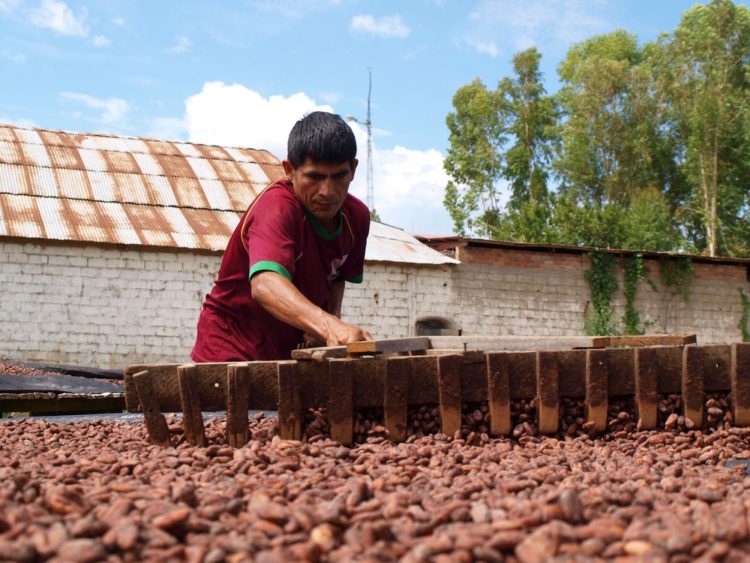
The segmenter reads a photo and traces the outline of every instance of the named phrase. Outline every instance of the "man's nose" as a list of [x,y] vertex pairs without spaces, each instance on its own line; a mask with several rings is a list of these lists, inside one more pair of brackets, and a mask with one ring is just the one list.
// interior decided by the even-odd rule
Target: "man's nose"
[[333,195],[335,192],[334,185],[335,187],[335,180],[331,176],[327,176],[321,180],[320,185],[320,190],[321,195],[327,195],[325,196]]

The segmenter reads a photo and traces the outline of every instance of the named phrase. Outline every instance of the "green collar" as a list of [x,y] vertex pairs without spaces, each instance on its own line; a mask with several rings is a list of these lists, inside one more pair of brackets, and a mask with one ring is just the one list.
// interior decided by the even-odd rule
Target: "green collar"
[[334,231],[328,232],[319,221],[306,207],[302,206],[305,214],[316,232],[325,240],[331,240],[336,238],[341,234],[342,226],[342,213],[340,209],[338,212],[339,225]]

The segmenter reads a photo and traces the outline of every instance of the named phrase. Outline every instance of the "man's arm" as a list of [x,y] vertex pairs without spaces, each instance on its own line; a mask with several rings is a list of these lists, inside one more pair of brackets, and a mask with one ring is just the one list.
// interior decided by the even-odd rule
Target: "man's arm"
[[328,302],[325,310],[338,318],[341,318],[341,310],[345,288],[345,280],[340,279],[333,282],[332,285]]
[[[253,299],[280,321],[317,336],[329,347],[363,340],[373,340],[368,331],[340,320],[337,315],[322,309],[311,302],[285,277],[273,271],[263,271],[254,275],[251,280],[251,291]],[[343,280],[340,285],[334,284],[328,309],[335,305],[334,311],[340,313],[341,301],[343,297]]]

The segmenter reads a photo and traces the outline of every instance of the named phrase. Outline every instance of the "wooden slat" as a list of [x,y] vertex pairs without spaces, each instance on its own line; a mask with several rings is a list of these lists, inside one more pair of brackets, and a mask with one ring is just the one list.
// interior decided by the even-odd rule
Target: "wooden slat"
[[608,403],[609,355],[607,350],[593,349],[586,351],[586,366],[585,370],[586,384],[586,417],[588,421],[593,422],[594,428],[598,433],[606,430],[607,424]]
[[414,352],[428,350],[431,346],[429,337],[410,337],[408,338],[399,338],[395,339],[354,342],[346,345],[346,349],[348,354],[353,356],[370,354]]
[[407,437],[408,394],[409,380],[413,360],[408,357],[393,357],[386,360],[386,376],[383,405],[384,409],[384,425],[391,439],[395,442],[403,442]]
[[731,390],[734,424],[737,426],[750,426],[750,343],[734,343],[731,349],[731,361],[730,372],[732,391]]
[[508,357],[507,353],[500,352],[486,354],[487,389],[490,420],[490,433],[494,436],[502,436],[509,435],[511,431],[510,392],[510,381]]
[[674,334],[654,334],[650,335],[631,335],[613,336],[593,337],[593,347],[599,348],[608,347],[635,347],[658,346],[682,346],[697,343],[697,338],[695,334],[686,334],[682,335]]
[[462,359],[461,355],[438,356],[438,390],[442,432],[448,436],[452,436],[461,429],[461,406],[462,402],[461,389],[461,381]]
[[183,427],[186,439],[190,444],[200,446],[206,446],[206,439],[199,394],[197,388],[195,378],[198,374],[195,364],[188,364],[177,367],[177,376],[182,406],[183,418]]
[[684,410],[684,416],[693,421],[696,427],[700,428],[703,424],[704,402],[704,355],[703,350],[699,347],[692,345],[684,347],[682,366],[683,370],[682,385],[682,399]]
[[303,413],[300,396],[300,388],[297,377],[297,361],[280,361],[277,365],[278,397],[278,410],[279,430],[280,438],[288,440],[302,440],[302,419]]
[[517,336],[481,336],[464,335],[460,336],[429,336],[432,349],[480,350],[488,352],[493,351],[527,351],[550,350],[562,350],[580,348],[590,348],[593,344],[593,338],[586,336],[575,337]]
[[327,408],[331,438],[347,446],[352,444],[353,440],[353,374],[355,367],[352,363],[359,360],[347,359],[334,359],[329,362],[329,394]]
[[169,429],[165,418],[160,409],[156,395],[153,390],[152,380],[149,371],[145,370],[131,375],[133,379],[143,411],[145,424],[150,442],[162,446],[168,447],[170,444]]
[[227,413],[225,425],[225,433],[228,445],[237,448],[242,447],[248,443],[248,416],[250,389],[247,365],[232,365],[227,367],[226,402]]
[[536,356],[537,399],[538,427],[540,433],[547,434],[554,434],[558,429],[559,407],[559,377],[557,352],[539,351]]
[[646,430],[655,429],[657,425],[658,378],[660,369],[657,348],[642,348],[635,351],[635,400],[640,429]]
[[341,358],[346,358],[348,355],[346,346],[334,346],[330,347],[322,347],[304,348],[291,351],[291,358],[294,360],[308,360],[323,361],[328,359]]

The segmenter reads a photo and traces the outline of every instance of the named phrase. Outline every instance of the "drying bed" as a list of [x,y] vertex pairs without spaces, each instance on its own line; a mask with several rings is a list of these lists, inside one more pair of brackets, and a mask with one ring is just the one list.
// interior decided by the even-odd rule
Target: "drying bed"
[[304,440],[280,440],[276,417],[253,416],[248,425],[248,443],[239,448],[228,446],[223,422],[211,418],[205,425],[207,448],[189,444],[175,415],[166,416],[172,447],[150,445],[144,425],[108,420],[61,424],[33,419],[0,422],[0,560],[23,561],[328,561],[523,561],[614,559],[620,557],[654,561],[745,560],[750,556],[750,481],[743,468],[726,466],[750,457],[750,429],[731,426],[724,397],[709,398],[714,422],[700,430],[680,426],[679,396],[663,396],[659,402],[660,415],[669,421],[669,431],[639,431],[628,401],[610,403],[605,433],[576,424],[576,404],[565,405],[561,420],[566,427],[553,436],[539,436],[530,414],[534,404],[518,401],[513,407],[518,436],[492,438],[482,430],[486,405],[465,405],[461,432],[454,437],[439,433],[422,435],[440,409],[425,407],[409,414],[410,435],[400,444],[387,439],[385,428],[363,415],[356,419],[362,442],[349,448],[327,437],[326,416],[308,411]]

